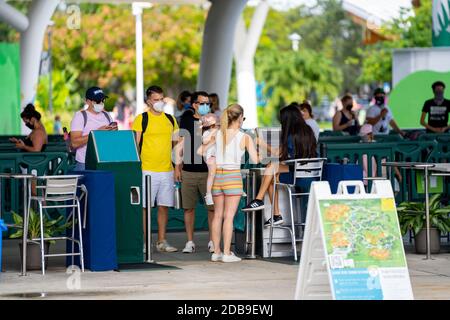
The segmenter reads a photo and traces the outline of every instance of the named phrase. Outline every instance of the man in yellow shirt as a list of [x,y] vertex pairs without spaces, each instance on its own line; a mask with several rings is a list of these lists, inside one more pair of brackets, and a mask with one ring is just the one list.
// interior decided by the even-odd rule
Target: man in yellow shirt
[[164,98],[163,90],[157,86],[150,86],[146,92],[146,103],[148,106],[148,110],[142,114],[138,115],[134,121],[132,128],[136,133],[137,144],[140,146],[141,152],[143,184],[142,191],[143,189],[144,208],[143,213],[145,222],[146,204],[145,179],[147,175],[151,175],[151,203],[154,207],[156,199],[158,210],[158,241],[156,247],[159,252],[174,252],[178,250],[169,244],[166,239],[166,227],[168,220],[168,208],[174,206],[174,168],[172,162],[172,150],[174,143],[179,140],[177,137],[179,128],[175,118],[171,115],[164,113],[164,108],[171,98]]

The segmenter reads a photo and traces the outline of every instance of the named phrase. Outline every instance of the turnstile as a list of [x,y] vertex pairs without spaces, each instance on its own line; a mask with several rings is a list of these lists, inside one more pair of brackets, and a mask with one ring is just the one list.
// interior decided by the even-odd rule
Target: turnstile
[[[90,133],[86,157],[86,169],[110,171],[114,173],[115,187],[117,259],[119,264],[128,263],[139,263],[144,262],[143,242],[142,194],[141,196],[142,184],[142,176],[141,165],[133,132],[128,130],[122,131],[93,131]],[[91,198],[90,201],[96,201]]]

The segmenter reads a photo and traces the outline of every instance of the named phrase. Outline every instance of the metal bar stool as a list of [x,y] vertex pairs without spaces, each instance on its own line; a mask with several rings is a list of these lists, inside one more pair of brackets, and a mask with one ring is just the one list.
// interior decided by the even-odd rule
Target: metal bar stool
[[[295,159],[282,162],[284,164],[294,168],[293,175],[293,179],[292,183],[281,183],[276,181],[276,172],[274,172],[274,178],[273,182],[274,188],[272,197],[271,218],[269,244],[269,257],[271,257],[273,240],[273,229],[276,228],[288,230],[291,236],[292,248],[294,252],[294,260],[297,261],[298,259],[297,255],[296,242],[303,240],[296,237],[296,227],[302,227],[305,225],[300,218],[300,222],[296,222],[294,215],[293,198],[309,195],[309,188],[307,192],[297,192],[296,188],[300,179],[308,179],[320,181],[322,178],[323,163],[327,160],[324,158],[311,158],[309,159]],[[273,224],[274,220],[274,209],[276,190],[277,186],[286,189],[288,193],[289,203],[290,219],[291,221],[290,226],[276,225]]]
[[[77,196],[78,180],[81,176],[77,175],[64,175],[60,176],[46,176],[36,177],[43,183],[36,188],[42,195],[30,196],[28,200],[28,208],[27,217],[30,216],[30,210],[32,201],[36,201],[39,207],[40,227],[40,237],[35,239],[29,239],[28,241],[40,244],[41,254],[42,274],[45,275],[45,257],[52,257],[72,256],[72,266],[74,263],[74,256],[80,256],[80,260],[82,272],[84,272],[84,262],[82,232],[82,222],[81,217],[80,202]],[[50,208],[72,208],[72,213],[68,216],[67,221],[72,220],[72,237],[50,237],[46,238],[44,235],[44,214],[43,209],[48,209]],[[72,253],[56,254],[45,254],[45,241],[55,241],[57,240],[64,240],[72,242]],[[79,240],[75,239],[75,226],[76,222],[78,225]],[[28,235],[28,222],[25,226],[24,234]],[[74,244],[77,243],[79,248],[79,252],[75,252]],[[28,217],[25,221],[29,221]],[[75,208],[76,214],[74,212]]]

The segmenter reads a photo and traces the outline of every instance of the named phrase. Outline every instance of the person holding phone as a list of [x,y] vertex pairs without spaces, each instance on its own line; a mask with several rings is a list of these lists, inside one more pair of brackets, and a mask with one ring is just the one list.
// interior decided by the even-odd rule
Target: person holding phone
[[101,88],[97,87],[91,87],[86,92],[85,101],[88,106],[87,110],[78,111],[75,115],[71,123],[70,139],[72,148],[76,149],[76,165],[75,170],[85,170],[85,159],[89,133],[94,130],[101,130],[114,131],[118,130],[117,123],[112,121],[111,117],[104,109],[104,104],[107,97]]
[[356,114],[352,111],[353,105],[353,98],[349,95],[345,95],[341,100],[343,107],[341,111],[337,112],[333,118],[333,131],[341,131],[345,132],[350,135],[358,135],[360,126]]
[[48,141],[47,133],[44,126],[40,120],[41,119],[41,115],[35,108],[33,104],[28,104],[25,108],[21,114],[21,117],[27,127],[32,130],[30,134],[23,140],[15,138],[14,137],[9,139],[10,142],[14,143],[16,148],[22,150],[26,152],[41,152],[45,150],[46,145]]

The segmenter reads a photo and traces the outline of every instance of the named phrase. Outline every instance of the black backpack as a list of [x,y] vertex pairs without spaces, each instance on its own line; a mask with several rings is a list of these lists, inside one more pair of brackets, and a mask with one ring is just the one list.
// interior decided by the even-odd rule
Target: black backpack
[[[144,134],[147,128],[148,124],[148,114],[149,113],[145,112],[143,113],[142,114],[142,130],[141,137],[139,145],[139,153],[141,153],[143,144]],[[173,127],[175,126],[175,122],[174,118],[170,114],[164,113],[164,114],[171,123]]]

